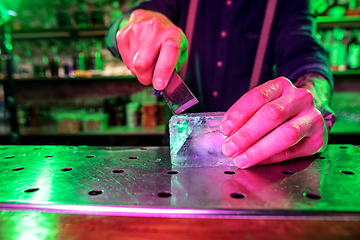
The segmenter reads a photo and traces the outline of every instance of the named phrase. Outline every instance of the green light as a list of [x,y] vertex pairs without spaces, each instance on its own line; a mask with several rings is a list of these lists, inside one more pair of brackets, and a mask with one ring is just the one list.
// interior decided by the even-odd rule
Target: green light
[[6,47],[9,51],[13,50],[13,48],[12,44],[8,43],[7,42]]

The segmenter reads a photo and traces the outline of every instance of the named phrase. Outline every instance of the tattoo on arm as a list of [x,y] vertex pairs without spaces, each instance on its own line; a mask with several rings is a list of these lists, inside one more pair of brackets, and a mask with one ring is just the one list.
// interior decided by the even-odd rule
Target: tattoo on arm
[[323,117],[328,130],[329,132],[332,127],[334,123],[336,118],[333,111],[330,107],[331,100],[332,96],[332,89],[330,85],[326,79],[320,74],[314,73],[309,73],[299,78],[294,85],[299,88],[303,88],[307,89],[312,93],[314,100],[315,105],[321,113]]

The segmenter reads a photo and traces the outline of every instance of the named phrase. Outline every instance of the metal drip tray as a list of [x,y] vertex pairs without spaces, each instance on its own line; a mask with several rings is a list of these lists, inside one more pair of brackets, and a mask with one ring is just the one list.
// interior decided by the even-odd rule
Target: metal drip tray
[[29,209],[71,213],[86,213],[112,215],[151,216],[160,216],[164,214],[170,214],[178,216],[193,215],[315,215],[326,212],[359,212],[360,174],[360,148],[353,145],[329,145],[325,152],[320,155],[287,161],[279,164],[252,167],[246,171],[230,167],[198,168],[172,167],[168,147],[150,147],[146,148],[130,147],[113,147],[109,148],[81,146],[77,147],[63,146],[2,146],[0,150],[1,157],[0,208],[5,209]]

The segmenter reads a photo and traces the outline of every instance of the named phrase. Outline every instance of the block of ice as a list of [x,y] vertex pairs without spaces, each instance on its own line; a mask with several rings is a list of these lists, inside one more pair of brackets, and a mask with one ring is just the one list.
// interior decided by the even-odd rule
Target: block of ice
[[225,112],[212,112],[210,113],[197,113],[174,115],[170,120],[169,126],[170,132],[170,151],[172,164],[176,166],[189,167],[203,167],[226,166],[234,166],[232,159],[225,156],[221,151],[221,143],[226,137],[219,132],[219,124]]

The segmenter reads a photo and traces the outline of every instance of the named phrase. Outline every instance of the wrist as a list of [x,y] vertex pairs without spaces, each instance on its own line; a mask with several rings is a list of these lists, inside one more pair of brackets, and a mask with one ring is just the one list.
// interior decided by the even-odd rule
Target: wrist
[[321,74],[315,73],[309,73],[299,78],[297,82],[294,85],[299,88],[304,88],[311,92],[312,96],[313,96],[314,102],[315,107],[319,110],[322,115],[328,131],[331,129],[336,119],[334,112],[331,108],[332,88],[327,80]]

